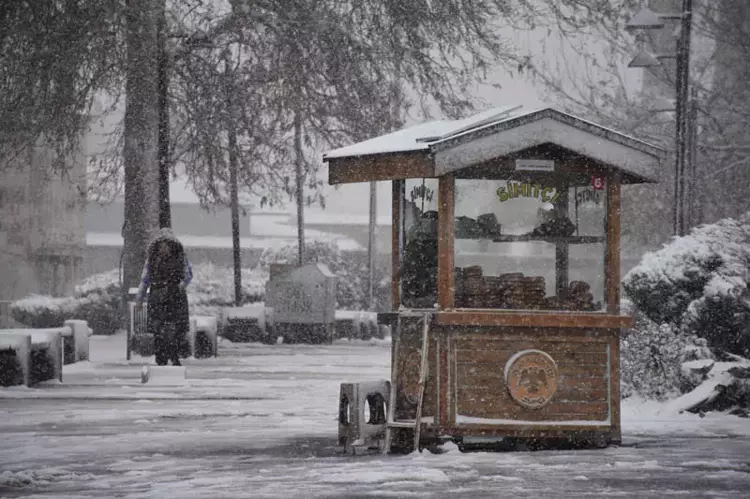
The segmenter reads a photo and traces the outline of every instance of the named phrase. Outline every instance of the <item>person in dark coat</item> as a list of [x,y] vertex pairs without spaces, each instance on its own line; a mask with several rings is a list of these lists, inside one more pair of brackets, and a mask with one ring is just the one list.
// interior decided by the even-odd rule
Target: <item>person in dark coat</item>
[[156,361],[157,365],[166,365],[170,360],[175,367],[180,365],[180,351],[186,342],[189,328],[189,315],[186,288],[192,279],[192,268],[181,243],[169,229],[160,229],[150,243],[136,300],[137,306],[141,306],[148,289],[147,331],[154,336]]

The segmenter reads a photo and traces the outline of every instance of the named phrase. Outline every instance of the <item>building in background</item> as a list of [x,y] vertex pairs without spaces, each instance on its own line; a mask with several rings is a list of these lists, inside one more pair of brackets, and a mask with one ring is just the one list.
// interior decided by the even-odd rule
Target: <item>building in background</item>
[[59,296],[69,294],[80,275],[83,254],[85,246],[84,217],[86,198],[85,160],[83,155],[76,155],[65,160],[66,164],[58,164],[59,158],[55,152],[45,147],[36,147],[21,155],[10,165],[0,170],[0,276],[0,301],[14,300],[35,293]]
[[[196,202],[172,202],[172,229],[184,245],[192,263],[210,263],[221,266],[232,267],[231,217],[229,208],[219,207],[206,210]],[[83,262],[82,275],[87,276],[119,268],[123,242],[121,234],[123,222],[123,201],[118,199],[107,205],[89,203],[85,216],[86,245]],[[297,244],[296,219],[293,213],[282,211],[253,212],[248,205],[240,208],[240,238],[242,266],[247,268],[255,266],[264,252]],[[342,251],[366,252],[368,232],[368,216],[350,216],[309,209],[306,213],[306,237],[309,242],[321,241],[336,244]],[[390,250],[390,218],[380,221],[378,252],[384,256],[382,261],[388,261]]]

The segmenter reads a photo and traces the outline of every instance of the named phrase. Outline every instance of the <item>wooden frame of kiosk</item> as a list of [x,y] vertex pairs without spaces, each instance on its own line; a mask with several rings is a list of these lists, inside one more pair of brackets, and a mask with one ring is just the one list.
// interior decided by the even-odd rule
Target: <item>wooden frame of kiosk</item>
[[420,448],[450,439],[463,448],[485,444],[604,446],[620,441],[619,329],[631,327],[633,319],[620,313],[620,255],[621,189],[623,185],[650,182],[664,153],[657,147],[553,109],[524,112],[513,108],[492,110],[458,122],[429,122],[327,153],[330,184],[391,180],[393,196],[392,262],[393,266],[393,312],[380,316],[393,326],[391,389],[386,436],[391,450]]

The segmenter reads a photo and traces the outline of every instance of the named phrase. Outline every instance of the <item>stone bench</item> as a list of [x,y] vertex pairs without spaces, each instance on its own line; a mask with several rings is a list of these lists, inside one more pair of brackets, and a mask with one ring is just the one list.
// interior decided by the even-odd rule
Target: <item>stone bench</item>
[[218,322],[216,318],[211,316],[190,316],[190,327],[189,342],[192,356],[195,358],[204,358],[217,356],[218,350]]
[[56,379],[62,381],[63,349],[63,329],[69,330],[69,328],[50,329],[4,330],[0,331],[0,373],[3,386],[20,385],[31,386],[40,382]]
[[335,336],[339,338],[360,339],[383,338],[385,334],[385,329],[380,327],[377,320],[377,313],[366,311],[337,310],[335,313]]
[[65,326],[58,328],[34,329],[0,329],[0,385],[6,386],[19,385],[31,386],[40,382],[56,379],[62,381],[63,365],[89,359],[89,337],[92,332],[86,321],[71,320],[65,322]]

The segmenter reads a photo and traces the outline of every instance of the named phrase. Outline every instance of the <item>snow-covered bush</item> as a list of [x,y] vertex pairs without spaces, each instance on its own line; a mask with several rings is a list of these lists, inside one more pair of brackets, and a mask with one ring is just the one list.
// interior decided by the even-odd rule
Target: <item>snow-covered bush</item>
[[[87,320],[96,334],[113,334],[119,327],[119,312],[121,304],[121,290],[119,280],[119,273],[117,269],[89,277],[76,287],[74,296],[57,298],[36,295],[14,302],[11,307],[14,319],[23,324],[35,328],[61,327],[65,320],[73,318]],[[218,317],[220,308],[234,305],[234,285],[232,269],[208,264],[196,264],[193,269],[194,275],[192,283],[187,289],[190,313],[196,315],[210,315]],[[242,298],[243,304],[262,300],[268,273],[261,270],[242,269]]]
[[678,329],[686,336],[694,335],[706,339],[710,348],[715,351],[724,351],[747,357],[750,353],[750,292],[747,285],[750,280],[750,213],[738,219],[727,219],[693,229],[689,235],[677,238],[659,250],[645,255],[640,264],[626,275],[623,283],[625,291],[640,311],[657,324],[667,324]]
[[[365,310],[369,308],[368,297],[368,264],[365,252],[342,252],[337,245],[324,242],[313,242],[306,245],[305,263],[323,263],[337,276],[337,308],[348,310]],[[266,269],[273,263],[289,263],[296,264],[298,257],[297,246],[286,246],[280,250],[274,251],[268,251],[261,256],[259,266]],[[376,267],[375,278],[375,294],[378,305],[387,306],[390,290],[390,277]]]
[[[193,280],[187,288],[188,301],[191,315],[202,315],[219,317],[221,308],[234,305],[234,274],[232,268],[219,266],[208,263],[195,265],[193,269]],[[268,271],[262,268],[253,269],[243,268],[241,272],[242,279],[242,296],[241,300],[243,305],[264,300],[265,284],[268,279]]]
[[[113,334],[119,327],[120,294],[119,273],[117,269],[89,277],[76,287],[74,296],[57,298],[36,295],[14,302],[11,307],[14,320],[33,328],[60,327],[64,321],[73,318],[87,320],[96,334]],[[338,308],[360,310],[367,308],[368,274],[366,255],[359,253],[343,252],[335,245],[317,242],[307,245],[307,261],[325,263],[338,277],[337,296]],[[234,305],[234,286],[233,269],[206,263],[193,265],[193,279],[187,290],[190,314],[219,317],[221,308]],[[270,263],[297,263],[297,246],[289,246],[277,251],[270,251],[264,254],[255,269],[242,268],[242,305],[263,301]],[[376,296],[381,304],[386,304],[390,291],[390,279],[379,271],[376,275]]]
[[11,311],[15,320],[30,327],[39,328],[61,327],[66,319],[79,319],[86,320],[91,328],[98,334],[111,334],[117,330],[119,322],[117,311],[120,305],[120,299],[119,274],[117,270],[107,272],[89,277],[76,287],[74,296],[55,298],[46,296],[36,295],[14,302],[11,307]]
[[682,365],[690,342],[670,324],[657,324],[641,314],[636,314],[636,323],[634,329],[623,332],[621,339],[621,393],[623,398],[637,394],[645,398],[663,400],[680,393],[685,384],[682,372]]

